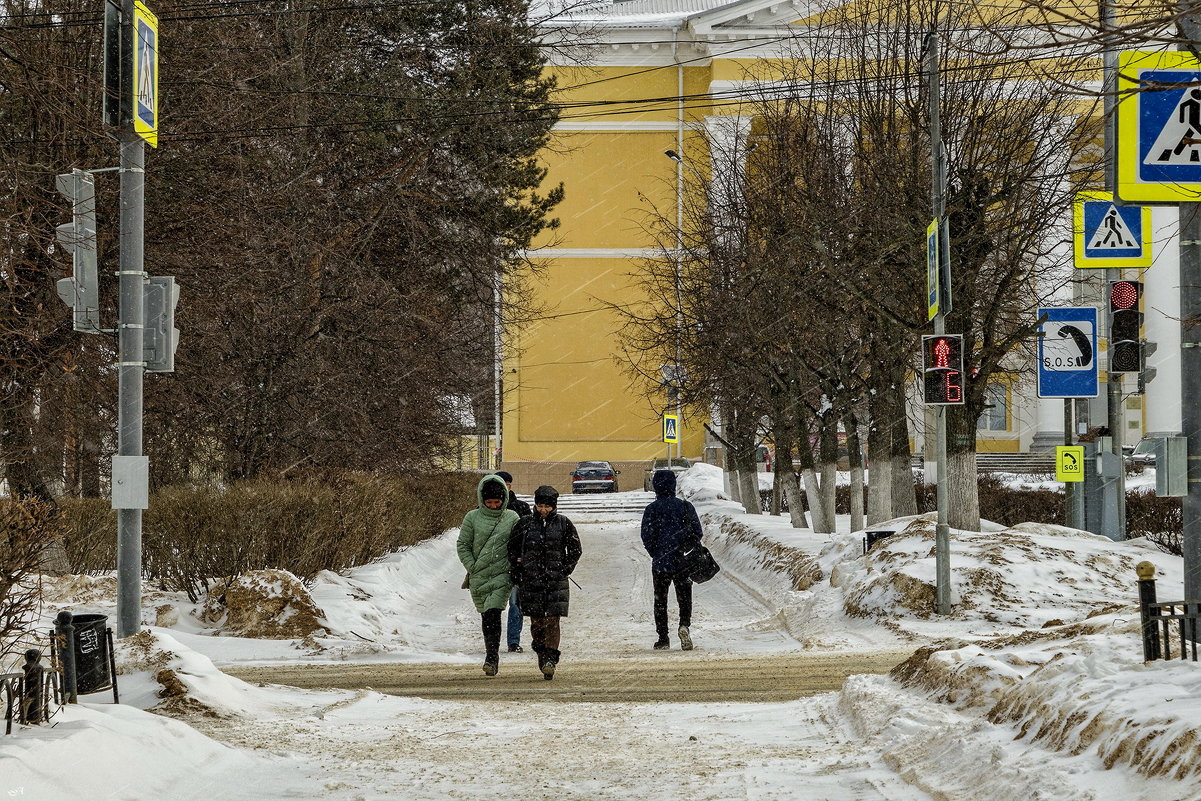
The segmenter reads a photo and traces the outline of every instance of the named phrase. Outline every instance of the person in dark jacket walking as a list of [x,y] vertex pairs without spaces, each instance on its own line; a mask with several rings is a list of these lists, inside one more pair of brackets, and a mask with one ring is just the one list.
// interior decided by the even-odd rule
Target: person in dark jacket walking
[[685,565],[680,555],[683,546],[702,541],[703,531],[697,512],[691,503],[675,496],[676,474],[669,470],[659,470],[653,474],[652,485],[657,496],[644,510],[641,528],[641,537],[645,548],[652,559],[652,579],[654,595],[653,612],[658,638],[654,645],[657,650],[669,649],[667,597],[668,590],[674,583],[679,612],[679,636],[682,650],[692,650],[693,644],[690,634],[692,606],[692,582],[685,570]]
[[[517,596],[518,590],[514,585],[509,599],[506,626],[506,637],[509,652],[523,652],[520,643],[520,638],[522,630],[522,614]],[[517,513],[519,518],[532,515],[531,506],[517,497],[513,490],[513,476],[506,471],[497,471],[495,474],[504,480],[509,493],[508,508]]]
[[582,554],[582,548],[576,528],[568,518],[556,512],[558,493],[553,487],[543,485],[535,491],[535,515],[521,518],[510,539],[508,551],[511,575],[518,588],[519,603],[524,615],[531,618],[532,646],[538,656],[538,666],[546,680],[552,679],[560,657],[560,618],[568,615],[570,589],[568,578],[575,568]]

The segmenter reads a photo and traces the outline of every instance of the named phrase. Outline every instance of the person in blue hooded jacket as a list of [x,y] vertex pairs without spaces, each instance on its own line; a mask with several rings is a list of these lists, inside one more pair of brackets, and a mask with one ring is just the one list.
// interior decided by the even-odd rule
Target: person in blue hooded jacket
[[703,531],[697,512],[691,503],[675,496],[676,474],[669,470],[660,470],[653,473],[652,484],[657,497],[644,510],[641,527],[641,539],[652,560],[651,570],[654,595],[653,612],[658,638],[654,645],[657,650],[669,649],[667,597],[669,588],[674,584],[679,611],[679,624],[678,633],[682,650],[691,650],[693,646],[690,634],[692,606],[692,582],[685,571],[685,565],[680,555],[681,546],[701,542]]

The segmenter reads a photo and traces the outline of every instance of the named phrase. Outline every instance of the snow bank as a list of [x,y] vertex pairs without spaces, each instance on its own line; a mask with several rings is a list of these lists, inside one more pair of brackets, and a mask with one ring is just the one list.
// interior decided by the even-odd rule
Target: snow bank
[[[1047,798],[1048,775],[1061,770],[1065,787],[1055,800],[1109,798],[1113,782],[1130,784],[1131,798],[1201,800],[1201,728],[1193,713],[1201,693],[1201,665],[1187,661],[1143,663],[1136,596],[1136,563],[1147,560],[1156,565],[1160,598],[1182,597],[1182,562],[1141,540],[1118,542],[1061,526],[1028,523],[1008,528],[985,522],[983,532],[951,531],[952,615],[934,614],[934,515],[907,517],[872,528],[895,530],[864,555],[862,531],[821,541],[809,532],[790,528],[785,519],[741,514],[708,505],[704,513],[712,549],[737,563],[739,572],[760,570],[801,590],[797,617],[824,616],[828,626],[839,611],[849,619],[873,620],[901,636],[938,643],[921,648],[889,678],[863,676],[849,679],[839,702],[861,735],[879,740],[885,761],[914,785],[939,798]],[[979,762],[980,750],[994,752],[994,761]],[[1006,743],[1023,743],[1016,753]]]

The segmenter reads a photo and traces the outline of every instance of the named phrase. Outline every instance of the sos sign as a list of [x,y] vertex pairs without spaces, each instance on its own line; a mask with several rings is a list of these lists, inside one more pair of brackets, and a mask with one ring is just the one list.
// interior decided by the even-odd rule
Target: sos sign
[[962,405],[964,401],[963,342],[962,335],[955,334],[923,335],[922,342],[923,366],[923,400],[926,405]]

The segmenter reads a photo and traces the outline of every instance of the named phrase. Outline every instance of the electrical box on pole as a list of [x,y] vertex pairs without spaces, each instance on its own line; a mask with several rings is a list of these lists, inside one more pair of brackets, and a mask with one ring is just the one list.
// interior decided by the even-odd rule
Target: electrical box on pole
[[1142,296],[1142,283],[1134,281],[1118,281],[1110,283],[1109,302],[1109,324],[1110,372],[1139,372],[1143,367],[1142,345],[1140,337],[1140,331],[1143,317],[1140,307]]
[[74,171],[56,176],[56,189],[71,201],[73,221],[57,226],[57,240],[72,256],[73,276],[57,281],[57,291],[61,299],[73,309],[73,328],[79,332],[100,333],[98,286],[95,190],[92,174],[79,170]]
[[923,335],[922,342],[923,366],[923,402],[927,405],[960,405],[964,404],[963,337],[958,334]]
[[143,349],[146,372],[174,372],[174,356],[179,340],[179,329],[174,326],[175,309],[179,298],[179,288],[172,276],[150,276],[143,287],[143,310],[144,316]]

